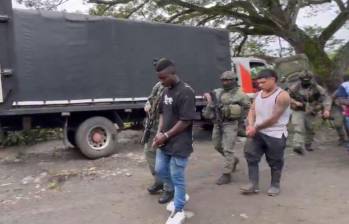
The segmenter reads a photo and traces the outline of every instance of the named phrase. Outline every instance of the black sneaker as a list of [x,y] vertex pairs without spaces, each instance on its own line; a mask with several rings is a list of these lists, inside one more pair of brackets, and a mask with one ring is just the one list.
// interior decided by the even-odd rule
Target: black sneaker
[[163,191],[162,195],[161,196],[158,201],[160,204],[164,204],[169,202],[173,199],[174,195],[174,191]]
[[163,189],[163,184],[161,183],[156,183],[156,182],[151,186],[147,188],[147,189],[150,194],[156,194]]

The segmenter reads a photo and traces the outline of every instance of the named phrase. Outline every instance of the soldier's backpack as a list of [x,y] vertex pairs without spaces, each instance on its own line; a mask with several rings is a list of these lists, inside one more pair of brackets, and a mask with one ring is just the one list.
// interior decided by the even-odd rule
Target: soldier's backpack
[[298,80],[300,74],[303,74],[308,71],[312,71],[309,61],[306,55],[302,54],[298,54],[293,56],[276,59],[274,63],[274,68],[277,73],[278,73],[279,77],[279,81],[280,85],[284,88]]

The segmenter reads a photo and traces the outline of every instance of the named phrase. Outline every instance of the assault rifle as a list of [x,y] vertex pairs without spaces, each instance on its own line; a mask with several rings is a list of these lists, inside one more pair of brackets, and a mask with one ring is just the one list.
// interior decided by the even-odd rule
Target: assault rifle
[[218,126],[219,127],[220,127],[221,129],[223,120],[222,116],[221,107],[217,98],[215,92],[211,91],[210,94],[212,101],[214,109],[215,119],[216,122]]
[[147,115],[145,123],[145,127],[141,141],[141,144],[144,144],[149,142],[151,131],[153,128],[153,127],[158,115],[159,106],[161,98],[161,95],[157,96],[156,97],[156,98],[151,105],[151,107]]
[[148,113],[145,123],[145,127],[142,138],[141,139],[141,144],[143,144],[148,143],[150,138],[151,130],[153,126],[154,121],[149,114],[150,113]]

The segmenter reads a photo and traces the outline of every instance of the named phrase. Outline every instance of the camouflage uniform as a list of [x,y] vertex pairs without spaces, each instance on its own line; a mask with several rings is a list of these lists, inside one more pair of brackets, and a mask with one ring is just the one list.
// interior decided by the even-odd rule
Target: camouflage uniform
[[155,136],[156,135],[159,121],[159,116],[158,105],[153,105],[156,103],[158,104],[160,101],[160,99],[164,89],[163,85],[160,82],[156,83],[152,90],[150,95],[148,98],[147,104],[150,106],[150,113],[155,113],[155,119],[153,122],[152,128],[150,134],[149,141],[144,143],[144,151],[145,157],[149,167],[151,173],[154,177],[155,178],[155,182],[159,182],[159,181],[155,174],[155,165],[156,151],[157,150],[152,147],[152,140]]
[[[313,129],[315,119],[317,114],[325,110],[330,111],[331,105],[331,97],[327,94],[326,90],[314,81],[311,74],[306,72],[300,75],[300,80],[291,84],[287,89],[289,93],[292,100],[291,104],[291,108],[293,109],[292,115],[291,122],[294,128],[294,132],[292,144],[294,151],[300,154],[304,154],[304,149],[311,151],[311,146],[313,139],[315,133]],[[295,105],[294,101],[300,102],[304,105],[300,107]],[[304,87],[304,83],[305,77],[308,81],[308,85]]]
[[339,137],[338,142],[340,145],[345,143],[347,139],[347,135],[345,127],[344,118],[343,114],[342,113],[342,109],[340,104],[336,102],[335,96],[335,92],[332,96],[333,104],[332,102],[331,113],[331,125],[336,131]]
[[[212,135],[212,140],[215,148],[225,159],[224,163],[223,174],[230,175],[234,170],[238,160],[234,155],[234,146],[237,139],[238,129],[238,123],[245,119],[250,105],[250,101],[249,97],[240,90],[237,85],[228,91],[223,88],[214,89],[213,93],[216,99],[222,121],[218,122],[215,109],[215,106],[213,102],[208,104],[203,111],[203,116],[207,119],[213,119],[214,125]],[[237,78],[235,74],[231,72],[226,72],[222,74],[221,79],[235,79]],[[237,109],[237,112],[234,112],[234,109]]]

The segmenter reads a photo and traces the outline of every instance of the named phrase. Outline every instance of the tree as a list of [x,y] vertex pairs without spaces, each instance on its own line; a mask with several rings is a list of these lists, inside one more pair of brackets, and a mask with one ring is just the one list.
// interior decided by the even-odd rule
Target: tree
[[[329,88],[333,89],[336,85],[342,72],[340,68],[343,67],[343,55],[348,54],[349,42],[345,43],[338,52],[335,58],[331,60],[325,49],[331,41],[331,39],[336,32],[348,23],[349,17],[349,0],[190,0],[186,1],[178,0],[151,0],[147,1],[115,0],[90,0],[89,2],[99,4],[94,10],[105,13],[118,11],[118,15],[124,14],[126,18],[134,17],[138,19],[145,19],[173,23],[185,23],[200,26],[226,27],[230,31],[239,33],[243,44],[246,43],[247,37],[252,35],[267,36],[277,36],[288,42],[294,49],[296,53],[305,53],[308,57],[321,81],[327,84]],[[296,23],[300,10],[306,7],[314,7],[318,5],[322,5],[332,3],[336,6],[338,12],[336,16],[326,28],[310,30],[303,29]],[[102,6],[103,10],[97,8]]]
[[17,2],[26,6],[26,7],[38,9],[55,10],[57,9],[57,7],[70,0],[17,0]]

